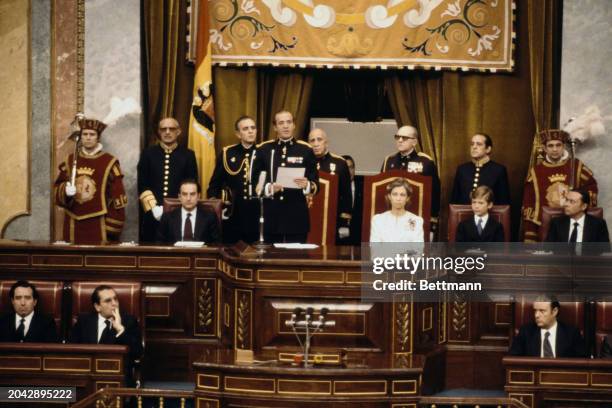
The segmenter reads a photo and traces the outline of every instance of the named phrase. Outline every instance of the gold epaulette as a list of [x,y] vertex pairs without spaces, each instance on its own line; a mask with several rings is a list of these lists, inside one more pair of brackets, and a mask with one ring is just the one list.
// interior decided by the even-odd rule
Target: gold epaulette
[[335,158],[340,159],[346,162],[346,158],[345,160],[344,157],[340,156],[330,152],[330,155]]
[[395,156],[398,153],[393,153],[395,154],[391,154],[386,157],[383,164],[383,171],[387,171],[387,164],[388,160]]
[[262,142],[256,145],[256,148],[258,148],[266,144],[272,143],[276,141],[274,140],[268,140],[263,142]]
[[340,218],[341,218],[345,219],[350,220],[352,219],[352,215],[348,213],[342,213],[340,214]]
[[432,161],[434,161],[432,157],[422,152],[418,152],[417,155],[423,157],[424,157]]
[[310,148],[312,148],[309,143],[305,142],[306,141],[298,140],[296,138],[296,141],[297,143],[305,145],[309,147]]

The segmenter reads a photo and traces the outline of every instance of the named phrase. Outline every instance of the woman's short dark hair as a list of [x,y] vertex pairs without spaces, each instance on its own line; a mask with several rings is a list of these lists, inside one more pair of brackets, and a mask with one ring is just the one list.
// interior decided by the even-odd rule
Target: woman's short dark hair
[[386,186],[386,191],[387,193],[385,197],[387,204],[388,208],[392,207],[391,206],[389,198],[390,195],[393,190],[398,187],[403,187],[406,191],[408,199],[406,203],[405,209],[407,209],[410,203],[410,199],[413,192],[412,188],[407,179],[403,178],[397,178],[392,181]]

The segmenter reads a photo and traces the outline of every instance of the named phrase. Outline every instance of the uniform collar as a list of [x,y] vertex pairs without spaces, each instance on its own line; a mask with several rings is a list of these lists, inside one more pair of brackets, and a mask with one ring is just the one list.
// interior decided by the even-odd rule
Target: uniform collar
[[329,151],[328,150],[325,154],[319,157],[316,157],[316,160],[320,162],[321,161],[327,160],[331,155]]
[[173,152],[178,147],[178,143],[176,142],[170,146],[163,145],[160,141],[159,145],[162,150],[167,154],[169,154]]
[[283,146],[292,145],[296,142],[294,142],[294,138],[293,137],[287,140],[281,140],[279,137],[277,140],[277,144]]
[[80,148],[80,154],[82,157],[91,158],[96,158],[101,152],[103,148],[103,147],[101,143],[97,143],[95,147],[92,152],[86,152],[84,148]]
[[549,160],[548,155],[545,155],[545,159],[544,163],[552,167],[562,165],[570,158],[569,153],[565,150],[561,158],[558,162],[553,162]]
[[405,154],[401,152],[398,152],[400,159],[403,158],[414,158],[417,154],[416,150],[414,149],[409,153],[407,153]]
[[490,161],[490,157],[488,156],[486,156],[478,160],[474,160],[473,158],[472,163],[477,167],[481,167]]

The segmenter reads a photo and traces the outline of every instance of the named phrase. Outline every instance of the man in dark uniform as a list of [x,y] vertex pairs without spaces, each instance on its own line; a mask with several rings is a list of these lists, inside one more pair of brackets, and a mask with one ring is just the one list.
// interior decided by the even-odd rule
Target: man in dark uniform
[[496,205],[501,205],[510,204],[510,192],[506,167],[489,159],[492,148],[492,139],[487,134],[479,133],[472,136],[471,143],[470,154],[473,161],[462,164],[457,168],[450,203],[457,204],[471,204],[470,193],[481,185],[487,186],[492,190]]
[[[252,181],[257,179],[259,185],[259,175],[265,173],[262,193],[269,198],[264,201],[265,233],[266,242],[305,242],[310,226],[306,195],[318,192],[318,173],[314,154],[308,143],[295,139],[293,135],[295,128],[292,114],[287,111],[281,111],[275,114],[274,129],[277,134],[277,138],[260,144],[257,148]],[[294,187],[284,187],[278,181],[278,174],[281,167],[304,169],[304,176],[293,179]]]
[[222,152],[218,155],[214,171],[207,190],[207,197],[221,199],[229,205],[224,210],[224,219],[223,234],[225,243],[234,243],[240,240],[249,243],[256,241],[258,237],[259,204],[257,200],[251,199],[254,193],[254,189],[251,183],[251,171],[253,163],[257,130],[255,122],[250,116],[242,116],[235,123],[235,133],[240,142],[230,146],[224,147]]
[[177,141],[181,131],[178,121],[173,118],[164,118],[159,122],[158,131],[159,143],[145,149],[142,153],[137,167],[138,173],[138,191],[142,209],[140,239],[144,242],[154,242],[157,228],[163,212],[163,200],[167,197],[177,197],[181,180],[190,179],[198,180],[198,170],[194,152],[186,147],[179,145]]
[[351,155],[343,155],[343,157],[346,161],[351,179],[350,190],[351,188],[351,216],[352,214],[350,229],[350,236],[342,242],[343,244],[354,245],[360,245],[361,241],[361,236],[363,204],[363,188],[364,180],[363,176],[356,176],[355,162]]
[[337,229],[336,244],[340,244],[341,240],[348,237],[350,233],[351,211],[351,202],[352,200],[350,186],[351,178],[346,160],[342,157],[329,152],[328,147],[328,140],[326,132],[321,129],[316,128],[312,129],[308,137],[308,141],[316,157],[317,165],[317,170],[338,175],[338,200]]
[[438,175],[437,168],[431,157],[421,152],[416,152],[415,148],[418,142],[418,133],[417,129],[411,126],[402,126],[398,130],[395,136],[396,144],[398,152],[387,157],[382,165],[381,172],[392,170],[405,170],[410,173],[415,173],[432,177],[431,224],[432,232],[437,229],[438,218],[440,206],[440,181]]

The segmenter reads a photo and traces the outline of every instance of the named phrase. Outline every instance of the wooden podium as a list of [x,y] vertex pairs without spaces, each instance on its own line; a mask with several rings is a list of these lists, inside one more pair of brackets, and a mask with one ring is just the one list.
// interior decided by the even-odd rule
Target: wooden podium
[[371,219],[375,214],[384,212],[388,210],[387,204],[385,198],[387,185],[397,178],[403,178],[407,179],[413,190],[408,210],[413,213],[423,218],[424,238],[427,243],[429,240],[429,235],[431,219],[431,177],[408,172],[401,170],[392,170],[372,176],[364,176],[363,210],[362,233],[362,242],[369,242],[371,223]]

